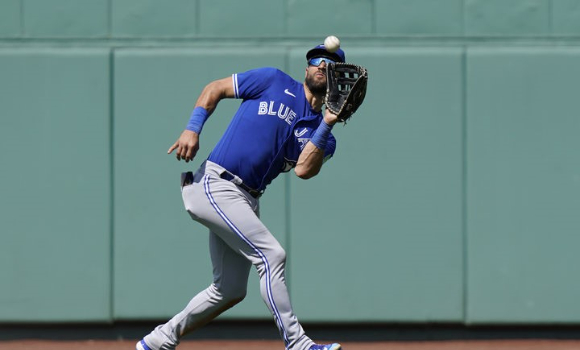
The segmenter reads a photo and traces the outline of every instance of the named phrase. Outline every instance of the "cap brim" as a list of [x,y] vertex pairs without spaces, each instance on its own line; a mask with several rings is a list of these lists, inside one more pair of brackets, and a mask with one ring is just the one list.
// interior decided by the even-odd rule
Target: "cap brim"
[[325,57],[331,59],[336,62],[344,62],[344,59],[337,53],[332,53],[328,51],[323,48],[316,48],[309,50],[306,56],[307,60],[309,60],[312,58],[319,57]]

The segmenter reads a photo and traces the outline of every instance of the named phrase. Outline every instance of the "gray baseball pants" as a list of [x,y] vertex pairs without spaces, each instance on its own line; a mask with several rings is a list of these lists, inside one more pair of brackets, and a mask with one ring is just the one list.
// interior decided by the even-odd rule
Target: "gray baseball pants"
[[175,349],[184,335],[204,325],[226,310],[243,300],[246,294],[248,278],[251,265],[255,266],[259,274],[261,295],[272,314],[287,350],[307,350],[315,343],[306,336],[292,309],[284,275],[286,255],[283,248],[259,218],[259,201],[231,182],[219,177],[226,169],[207,160],[195,174],[192,184],[182,188],[182,195],[186,209],[194,220],[209,228],[210,255],[213,267],[213,283],[194,297],[183,310],[166,323],[159,326],[143,339],[151,349]]

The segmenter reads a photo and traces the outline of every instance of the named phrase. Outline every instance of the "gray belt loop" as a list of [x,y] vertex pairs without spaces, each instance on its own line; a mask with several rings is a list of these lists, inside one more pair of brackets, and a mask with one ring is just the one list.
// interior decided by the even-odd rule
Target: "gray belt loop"
[[231,181],[230,179],[229,181],[239,186],[243,184],[243,180],[238,176],[230,172],[226,169],[224,169],[224,170],[220,176],[224,174],[223,173],[226,173],[232,177]]
[[221,178],[234,184],[250,194],[253,197],[257,199],[263,194],[263,191],[259,191],[251,188],[245,184],[241,178],[235,174],[232,173],[223,167],[210,161],[207,161],[207,164],[214,174]]

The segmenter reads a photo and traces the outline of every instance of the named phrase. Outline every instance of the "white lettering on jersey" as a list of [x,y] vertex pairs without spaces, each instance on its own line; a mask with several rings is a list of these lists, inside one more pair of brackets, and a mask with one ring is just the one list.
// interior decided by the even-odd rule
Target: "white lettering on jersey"
[[291,125],[293,121],[296,116],[296,113],[292,110],[291,109],[289,114],[287,118],[286,116],[286,119],[285,119],[288,124]]
[[268,114],[269,115],[276,115],[276,112],[273,111],[274,101],[270,101],[269,105]]
[[278,112],[278,117],[281,119],[285,119],[288,115],[289,111],[289,107],[286,107],[285,111],[283,113],[282,110],[284,108],[284,104],[282,103],[281,102]]
[[293,120],[296,116],[296,114],[291,108],[286,106],[281,102],[277,112],[274,106],[276,101],[260,101],[258,109],[258,115],[267,115],[278,116],[280,119],[285,121],[288,125],[292,125]]
[[300,149],[303,150],[305,146],[310,140],[310,138],[303,138],[302,136],[308,132],[308,127],[307,129],[306,127],[301,130],[296,130],[295,129],[294,134],[300,144]]
[[308,130],[308,128],[303,128],[301,131],[295,130],[294,133],[297,138],[298,138],[304,135]]
[[260,102],[259,104],[259,108],[258,115],[265,115],[267,112],[268,105],[267,102]]
[[300,143],[300,149],[303,150],[305,146],[310,140],[310,138],[298,138],[298,142]]

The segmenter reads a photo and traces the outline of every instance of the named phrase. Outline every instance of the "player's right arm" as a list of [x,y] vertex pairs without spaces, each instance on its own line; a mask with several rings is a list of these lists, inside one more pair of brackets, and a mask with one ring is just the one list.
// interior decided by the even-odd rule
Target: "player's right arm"
[[[195,108],[200,107],[206,110],[208,118],[213,112],[221,100],[225,98],[234,98],[234,93],[233,80],[231,76],[214,81],[205,86],[197,100]],[[199,149],[199,133],[197,132],[185,129],[182,133],[179,138],[169,149],[167,153],[169,154],[176,150],[176,156],[178,160],[184,159],[187,162],[193,159]]]
[[232,76],[230,76],[225,78],[214,81],[208,84],[203,90],[196,103],[195,107],[202,107],[206,109],[211,116],[217,105],[219,101],[225,98],[234,98],[234,90]]

